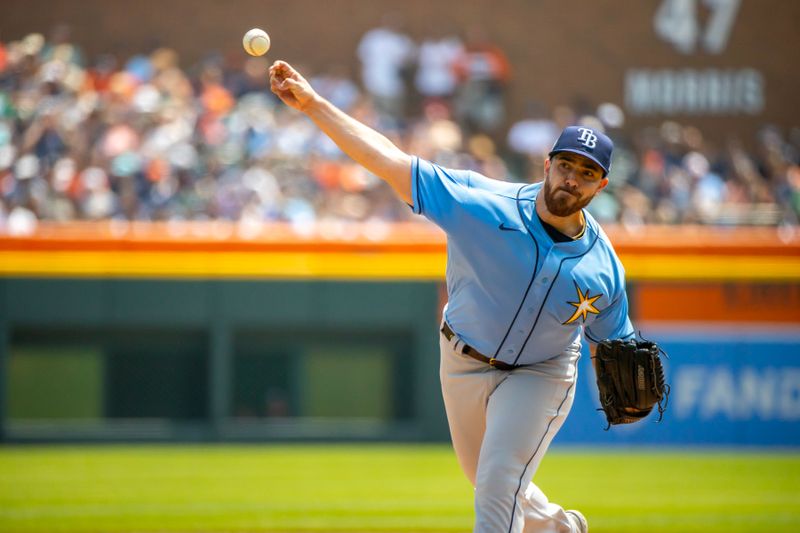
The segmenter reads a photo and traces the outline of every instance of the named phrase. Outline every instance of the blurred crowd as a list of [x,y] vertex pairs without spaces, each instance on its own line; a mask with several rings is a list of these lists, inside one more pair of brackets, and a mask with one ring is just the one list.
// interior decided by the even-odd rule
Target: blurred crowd
[[[407,220],[414,217],[384,184],[345,157],[309,120],[282,105],[268,90],[266,59],[252,57],[237,65],[216,54],[189,68],[182,68],[177,52],[166,47],[122,60],[109,54],[89,59],[71,40],[67,27],[60,27],[47,37],[34,33],[17,42],[0,42],[0,231],[15,234],[30,232],[40,220],[227,220],[243,222],[285,221],[302,227],[314,222]],[[764,224],[796,225],[800,206],[800,127],[788,133],[765,126],[748,149],[736,142],[713,148],[698,129],[669,121],[626,138],[624,110],[609,102],[594,108],[577,105],[550,109],[531,101],[523,117],[506,116],[506,95],[513,73],[504,52],[477,29],[462,38],[442,33],[414,43],[392,19],[364,34],[356,52],[361,65],[360,75],[350,76],[345,68],[333,66],[323,73],[301,69],[323,96],[365,123],[378,129],[407,151],[446,166],[474,169],[499,180],[540,181],[543,161],[561,128],[574,122],[605,130],[617,143],[609,188],[589,208],[600,221],[616,221],[632,226],[649,223]]]

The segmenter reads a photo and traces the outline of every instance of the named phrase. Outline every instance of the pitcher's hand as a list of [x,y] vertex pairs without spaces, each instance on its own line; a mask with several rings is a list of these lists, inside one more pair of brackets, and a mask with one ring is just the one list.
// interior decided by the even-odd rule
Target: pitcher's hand
[[306,79],[301,76],[292,66],[285,62],[280,60],[274,62],[269,70],[270,84],[271,89],[286,105],[303,112],[307,106],[317,97],[316,93]]

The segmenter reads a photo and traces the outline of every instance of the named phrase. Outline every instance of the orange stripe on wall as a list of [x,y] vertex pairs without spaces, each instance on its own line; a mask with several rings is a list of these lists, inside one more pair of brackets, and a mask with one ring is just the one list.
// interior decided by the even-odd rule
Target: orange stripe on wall
[[800,324],[800,283],[795,282],[779,283],[718,283],[714,284],[664,283],[642,281],[637,283],[633,292],[634,304],[637,320],[658,321],[737,322],[791,323]]
[[[20,237],[0,235],[0,276],[118,276],[308,278],[319,277],[429,279],[441,279],[444,274],[446,243],[444,233],[432,225],[424,223],[319,225],[298,230],[286,224],[263,224],[253,227],[221,222],[195,223],[135,223],[107,222],[40,223],[33,234]],[[784,235],[774,228],[722,228],[681,226],[675,227],[645,226],[632,233],[617,225],[606,228],[625,267],[628,278],[638,280],[710,281],[715,280],[800,281],[800,235]]]
[[[303,252],[390,251],[443,251],[445,244],[445,234],[430,223],[412,222],[385,224],[355,223],[318,225],[297,229],[285,223],[258,224],[252,227],[228,222],[186,222],[166,223],[106,221],[102,222],[39,223],[32,234],[14,237],[0,234],[0,250],[51,250],[56,249],[87,250],[220,251],[281,251],[294,250]],[[710,254],[719,256],[738,255],[756,256],[769,255],[800,257],[800,231],[782,231],[768,227],[725,228],[701,226],[644,226],[630,231],[621,226],[603,225],[619,254],[698,255]]]

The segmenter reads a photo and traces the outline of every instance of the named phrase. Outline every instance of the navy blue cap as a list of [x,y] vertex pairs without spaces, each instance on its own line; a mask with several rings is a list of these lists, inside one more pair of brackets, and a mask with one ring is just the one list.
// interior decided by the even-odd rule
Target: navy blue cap
[[600,131],[581,126],[571,126],[564,129],[548,155],[550,157],[559,152],[572,152],[587,157],[596,163],[604,170],[606,175],[609,173],[611,166],[611,158],[613,150],[613,141],[606,135]]

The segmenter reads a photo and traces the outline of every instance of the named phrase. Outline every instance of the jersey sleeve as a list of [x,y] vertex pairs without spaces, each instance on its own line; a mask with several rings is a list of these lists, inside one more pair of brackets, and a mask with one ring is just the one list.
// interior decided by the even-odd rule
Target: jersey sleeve
[[625,290],[623,289],[612,303],[597,316],[593,322],[583,330],[587,339],[594,343],[607,339],[625,339],[633,336],[635,332],[628,313],[628,303]]
[[482,181],[479,176],[470,171],[447,169],[414,156],[412,164],[412,209],[414,213],[422,215],[436,224],[446,230],[457,222],[464,204],[469,203],[473,195],[472,189],[481,187]]

